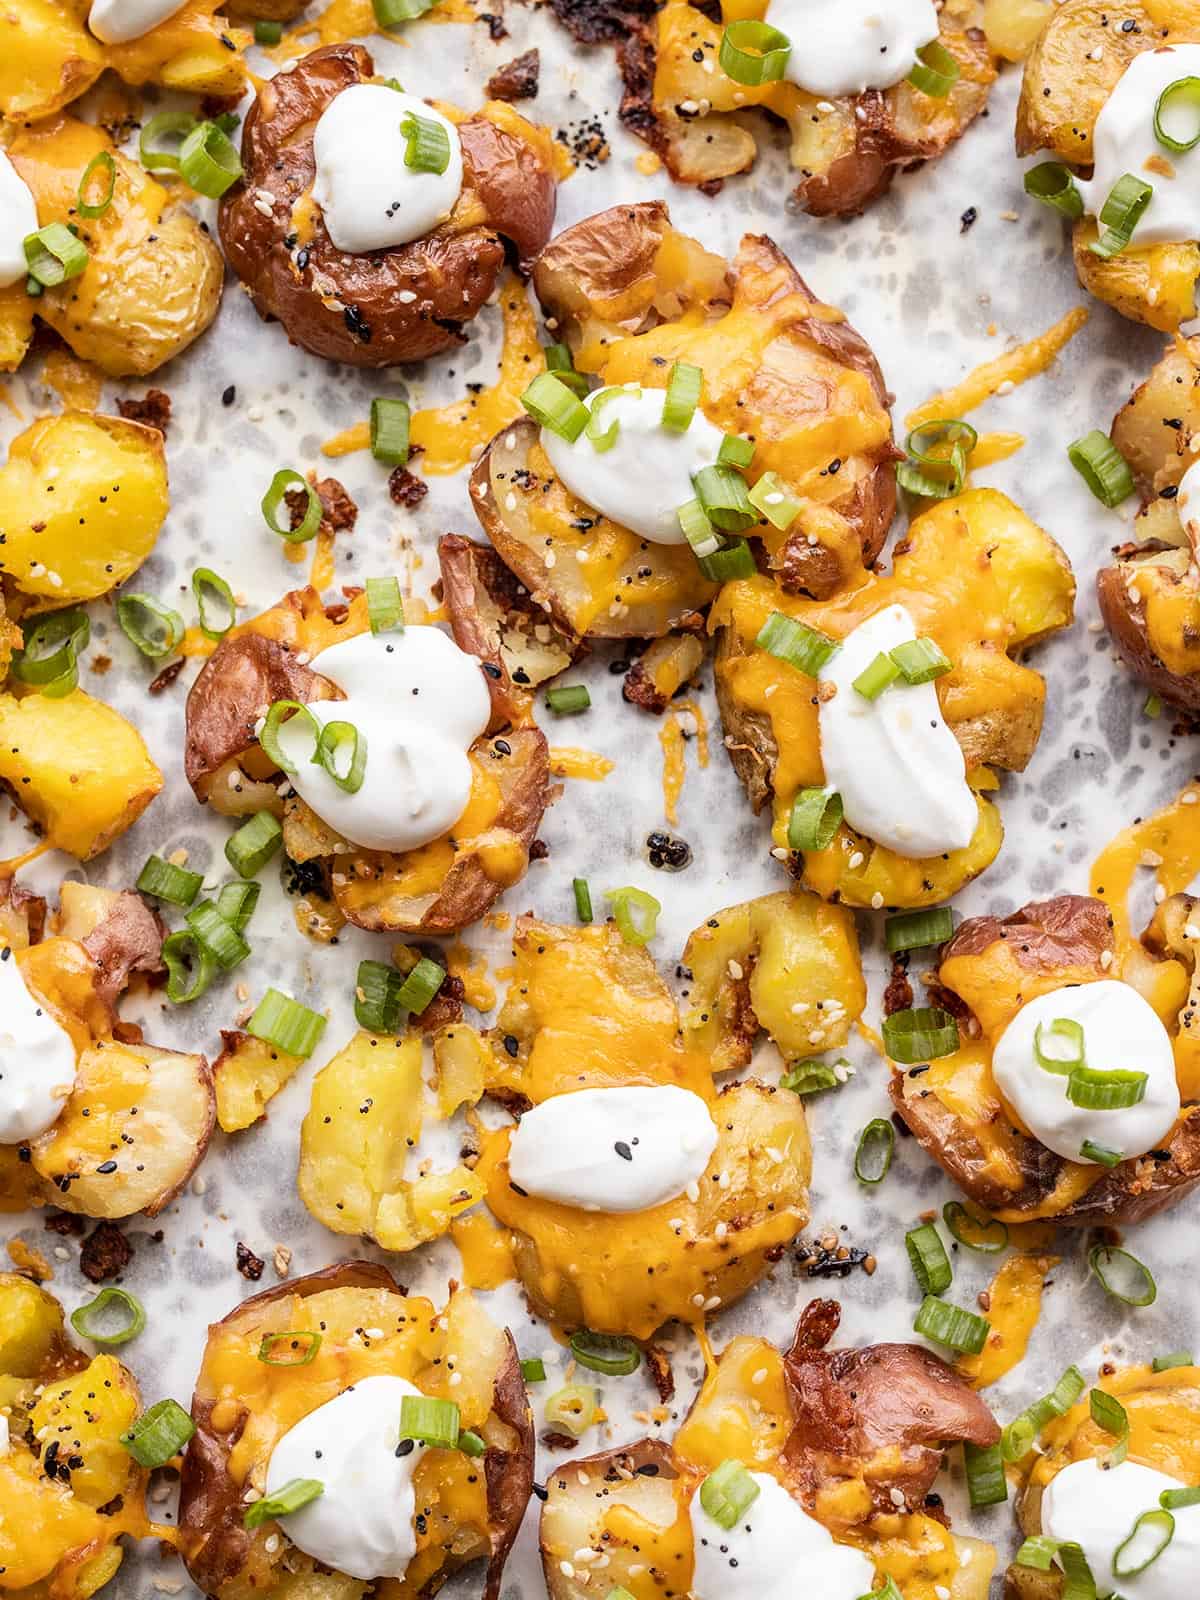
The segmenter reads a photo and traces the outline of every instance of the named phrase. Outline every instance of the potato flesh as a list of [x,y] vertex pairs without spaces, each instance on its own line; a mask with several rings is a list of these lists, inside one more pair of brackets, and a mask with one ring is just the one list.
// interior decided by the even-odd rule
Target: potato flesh
[[85,1369],[46,1386],[29,1415],[35,1434],[44,1435],[43,1448],[56,1441],[60,1460],[68,1463],[75,1457],[83,1464],[71,1467],[70,1485],[73,1496],[96,1510],[124,1492],[137,1475],[137,1466],[119,1439],[132,1425],[141,1411],[138,1389],[131,1376],[112,1355],[100,1354]]
[[32,1379],[45,1369],[64,1338],[64,1320],[62,1308],[54,1297],[27,1279],[11,1273],[2,1273],[0,1277],[0,1374]]
[[264,1116],[268,1102],[284,1087],[302,1063],[302,1057],[286,1053],[265,1041],[248,1034],[239,1034],[231,1049],[228,1044],[213,1068],[218,1123],[225,1133],[243,1131]]

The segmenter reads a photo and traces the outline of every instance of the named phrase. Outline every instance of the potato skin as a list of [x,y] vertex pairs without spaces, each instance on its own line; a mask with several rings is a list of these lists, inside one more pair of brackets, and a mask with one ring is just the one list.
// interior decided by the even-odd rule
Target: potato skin
[[[510,239],[522,260],[537,250],[550,234],[556,202],[555,178],[534,144],[481,115],[459,123],[464,162],[464,193],[453,219],[419,239],[393,249],[359,255],[339,253],[314,205],[311,236],[299,245],[292,210],[311,189],[315,174],[311,129],[339,91],[374,77],[373,57],[359,44],[320,47],[264,85],[245,119],[241,151],[245,178],[223,197],[218,218],[225,255],[264,318],[277,317],[293,342],[327,359],[362,367],[379,367],[422,360],[454,345],[492,292],[505,262],[504,238]],[[258,210],[257,197],[262,188],[276,197],[269,216]]]

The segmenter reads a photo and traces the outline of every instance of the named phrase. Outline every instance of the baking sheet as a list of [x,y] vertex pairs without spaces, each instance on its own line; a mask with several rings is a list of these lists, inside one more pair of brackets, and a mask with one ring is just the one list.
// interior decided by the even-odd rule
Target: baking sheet
[[[610,51],[573,47],[547,12],[509,6],[509,38],[494,43],[484,27],[417,22],[397,41],[367,40],[380,68],[414,92],[476,105],[494,68],[535,43],[542,53],[541,95],[520,108],[567,135],[599,118],[612,158],[562,185],[559,227],[619,201],[665,197],[677,224],[727,254],[744,230],[771,233],[822,297],[840,305],[875,349],[896,396],[897,433],[909,408],[1082,301],[1058,218],[1024,200],[1011,137],[1018,73],[1007,71],[985,116],[942,163],[899,180],[890,196],[852,223],[821,223],[790,211],[783,144],[764,133],[759,168],[710,200],[638,169],[646,150],[618,125],[620,85]],[[436,578],[435,539],[447,529],[477,535],[464,475],[429,479],[430,495],[411,513],[389,502],[385,472],[366,452],[331,463],[319,443],[366,416],[372,393],[404,394],[414,405],[442,404],[495,377],[500,309],[486,309],[466,346],[422,368],[372,375],[329,366],[290,347],[279,325],[263,325],[232,280],[214,328],[180,360],[151,379],[173,397],[168,453],[173,505],[157,549],[134,584],[186,609],[191,568],[204,563],[225,574],[257,613],[301,575],[262,527],[257,502],[281,463],[340,477],[361,508],[356,531],[338,538],[338,581],[411,565],[418,592]],[[1078,622],[1032,657],[1049,682],[1045,733],[1027,773],[1002,779],[1006,845],[997,863],[955,902],[960,913],[1007,912],[1031,897],[1086,889],[1089,861],[1116,830],[1168,800],[1198,768],[1196,746],[1140,714],[1145,695],[1114,662],[1098,620],[1092,577],[1126,526],[1089,496],[1065,458],[1065,443],[1109,419],[1158,354],[1162,341],[1093,303],[1090,323],[1046,375],[987,405],[972,420],[1028,435],[1017,457],[976,477],[1008,491],[1068,550],[1079,580]],[[331,1013],[324,1043],[252,1131],[215,1140],[191,1190],[152,1225],[136,1218],[125,1228],[136,1252],[123,1281],[147,1305],[149,1330],[123,1352],[151,1399],[190,1396],[207,1325],[255,1289],[235,1271],[235,1245],[242,1240],[267,1262],[260,1289],[277,1281],[272,1252],[286,1245],[294,1276],[354,1253],[385,1260],[408,1287],[440,1301],[459,1265],[448,1241],[401,1259],[331,1234],[309,1219],[293,1188],[299,1130],[314,1073],[353,1033],[350,997],[357,961],[387,945],[349,928],[333,948],[312,944],[294,930],[291,905],[268,870],[253,929],[254,959],[236,975],[256,995],[273,982]],[[722,750],[708,669],[700,698],[712,733],[707,771],[690,742],[678,826],[695,859],[672,877],[649,867],[643,841],[664,823],[659,723],[621,703],[616,649],[602,647],[571,677],[589,682],[593,710],[549,729],[552,742],[583,744],[617,763],[606,783],[570,781],[540,830],[549,850],[499,908],[573,921],[572,877],[587,876],[594,889],[632,881],[664,902],[654,951],[669,976],[689,930],[715,909],[786,884],[768,853],[767,822],[752,818]],[[887,1110],[886,1065],[856,1038],[848,1051],[857,1073],[844,1090],[809,1103],[815,1162],[809,1240],[830,1232],[878,1258],[874,1276],[855,1269],[844,1282],[812,1280],[787,1256],[769,1280],[711,1326],[717,1346],[748,1329],[786,1342],[802,1305],[820,1293],[842,1300],[844,1340],[906,1338],[918,1300],[904,1253],[903,1229],[956,1192],[912,1140],[899,1140],[892,1172],[880,1190],[862,1191],[850,1172],[857,1131]],[[1199,1285],[1179,1270],[1190,1207],[1138,1230],[1136,1248],[1162,1286],[1156,1306],[1130,1312],[1086,1279],[1081,1240],[1066,1235],[1027,1360],[987,1394],[1002,1421],[1048,1387],[1072,1358],[1091,1376],[1101,1355],[1123,1362],[1192,1343]],[[147,697],[148,672],[101,603],[94,605],[91,658],[111,657],[111,671],[82,681],[138,723],[167,778],[164,791],[136,827],[86,875],[113,887],[131,882],[148,854],[186,848],[190,866],[220,878],[229,824],[198,809],[182,776],[183,704],[193,667],[162,697]],[[156,1000],[140,1016],[152,1041],[215,1055],[240,1006],[228,982],[180,1011]],[[644,1375],[601,1384],[608,1425],[585,1438],[583,1451],[638,1438],[654,1396]],[[70,1308],[94,1292],[77,1270],[77,1242],[48,1234],[34,1215],[6,1219],[6,1232],[52,1255],[55,1290]],[[180,1565],[148,1543],[130,1555],[107,1592],[115,1599],[191,1589]],[[483,1298],[514,1330],[522,1353],[547,1359],[548,1395],[563,1364],[546,1327],[531,1323],[512,1284]],[[0,409],[0,444],[59,402],[32,359],[8,390],[21,415]],[[543,1595],[536,1555],[535,1500],[505,1578],[505,1597]],[[672,1340],[681,1417],[702,1370],[695,1338],[679,1329]],[[880,917],[860,916],[874,1021],[886,968]],[[956,1522],[1001,1545],[1000,1572],[1013,1542],[1011,1507]],[[969,1306],[996,1261],[957,1253],[955,1299]],[[476,927],[466,940],[498,964],[508,955],[504,934]],[[144,385],[105,385],[105,408]],[[478,1570],[446,1592],[478,1594]],[[34,880],[57,879],[56,863],[40,862]],[[950,1473],[941,1485],[953,1506],[959,1486]],[[539,1448],[539,1480],[556,1458]]]

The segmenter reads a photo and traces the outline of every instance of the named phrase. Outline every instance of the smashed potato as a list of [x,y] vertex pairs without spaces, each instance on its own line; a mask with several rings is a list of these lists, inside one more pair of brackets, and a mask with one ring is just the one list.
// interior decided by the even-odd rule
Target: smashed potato
[[[32,299],[20,284],[0,292],[0,371],[18,367],[32,337],[35,317],[54,329],[81,359],[92,362],[111,377],[146,376],[188,346],[213,322],[225,277],[220,255],[209,236],[154,178],[118,151],[103,130],[66,115],[19,129],[5,151],[37,203],[39,223],[70,222],[90,253],[84,272]],[[101,152],[114,159],[116,170],[112,202],[100,218],[83,218],[77,212],[78,186],[87,164]]]
[[[196,1584],[215,1600],[238,1600],[250,1593],[274,1600],[306,1595],[351,1600],[367,1585],[321,1567],[287,1540],[273,1520],[250,1532],[243,1525],[244,1496],[252,1489],[261,1493],[271,1452],[286,1429],[359,1378],[382,1373],[404,1377],[430,1397],[454,1400],[463,1429],[480,1434],[488,1448],[477,1460],[457,1450],[426,1449],[414,1473],[417,1549],[402,1580],[386,1585],[405,1595],[433,1594],[459,1568],[486,1557],[485,1600],[498,1600],[503,1569],[530,1496],[535,1437],[512,1335],[496,1326],[469,1293],[455,1290],[443,1310],[399,1288],[384,1267],[351,1260],[251,1297],[210,1329],[191,1408],[197,1431],[185,1456],[179,1515],[184,1558]],[[266,1364],[257,1357],[265,1336],[319,1327],[323,1339],[313,1359],[302,1365]]]
[[266,1115],[266,1106],[294,1075],[304,1058],[284,1052],[266,1041],[240,1031],[222,1029],[222,1050],[212,1067],[216,1101],[217,1122],[224,1133],[242,1132]]
[[756,812],[772,801],[775,847],[786,849],[792,801],[800,789],[824,784],[814,679],[755,645],[760,629],[777,610],[837,640],[888,604],[901,603],[910,613],[919,632],[935,639],[954,666],[935,683],[943,714],[964,752],[968,781],[978,794],[979,826],[969,847],[927,861],[904,858],[841,824],[826,850],[792,853],[792,872],[820,896],[857,906],[923,906],[948,899],[994,860],[1003,838],[997,809],[983,792],[996,784],[989,767],[1023,771],[1037,746],[1042,720],[1046,683],[1015,657],[1072,621],[1075,584],[1066,556],[1054,540],[999,491],[978,488],[934,504],[915,519],[895,554],[890,576],[864,575],[857,586],[825,603],[797,600],[764,574],[727,584],[708,621],[717,638],[716,687],[730,757]]
[[162,434],[156,429],[118,418],[72,411],[40,419],[11,441],[7,462],[0,469],[0,524],[6,536],[0,555],[0,572],[24,594],[58,606],[99,597],[131,577],[153,549],[169,506],[166,463]]
[[[633,382],[664,389],[672,360],[683,359],[704,371],[701,410],[715,426],[756,439],[751,482],[770,469],[802,507],[791,529],[780,532],[764,521],[749,531],[763,543],[767,564],[790,592],[827,595],[876,558],[895,510],[894,451],[886,388],[871,351],[839,311],[819,301],[777,246],[764,237],[746,236],[731,264],[673,228],[666,205],[656,201],[609,209],[564,231],[540,254],[533,283],[558,337],[570,343],[577,368],[607,385]],[[531,419],[501,430],[477,464],[472,479],[473,507],[500,556],[561,629],[575,637],[647,638],[698,625],[697,612],[713,600],[717,586],[703,576],[688,546],[653,545],[582,505],[554,474]]]

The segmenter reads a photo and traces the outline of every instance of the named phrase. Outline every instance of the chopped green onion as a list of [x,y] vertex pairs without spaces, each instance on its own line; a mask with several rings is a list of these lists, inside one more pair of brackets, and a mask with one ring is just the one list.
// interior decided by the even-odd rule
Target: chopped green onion
[[858,1600],[905,1600],[893,1579],[889,1574],[882,1586],[871,1590],[868,1594],[858,1597]]
[[449,133],[441,121],[409,112],[401,121],[400,130],[406,141],[404,163],[410,170],[438,175],[445,173],[450,163],[451,149]]
[[372,0],[373,9],[380,28],[389,29],[394,28],[405,22],[417,19],[434,8],[439,0]]
[[726,434],[717,455],[717,464],[730,466],[743,470],[751,466],[755,453],[755,446],[752,441],[741,436]]
[[403,1027],[408,1013],[399,1000],[404,980],[403,975],[392,965],[372,960],[365,960],[359,963],[356,976],[354,1014],[359,1026],[375,1034],[397,1034]]
[[[198,609],[200,630],[207,639],[216,641],[224,637],[236,621],[237,603],[229,583],[211,568],[201,567],[193,571],[191,585]],[[225,619],[219,622],[213,620],[209,611],[206,597],[210,590],[225,609]]]
[[404,616],[403,603],[398,579],[394,577],[367,578],[365,584],[370,630],[373,635],[396,631],[404,632]]
[[1076,184],[1074,172],[1062,162],[1047,161],[1024,173],[1024,190],[1031,197],[1073,219],[1081,217],[1084,212],[1083,197]]
[[[288,543],[302,543],[311,540],[318,532],[323,515],[323,507],[319,495],[302,475],[292,469],[284,468],[275,473],[261,503],[262,515],[269,529]],[[286,499],[287,494],[296,491],[306,495],[306,509],[301,522],[294,528],[291,524],[291,509]],[[286,526],[281,520],[281,512],[286,516]]]
[[[179,171],[179,150],[183,140],[196,125],[196,118],[188,112],[162,112],[150,119],[142,128],[139,140],[139,159],[147,171]],[[164,144],[163,140],[179,141],[170,147]]]
[[701,1482],[699,1493],[700,1503],[706,1514],[722,1528],[731,1531],[761,1492],[747,1468],[741,1461],[731,1458],[725,1460]]
[[701,396],[703,375],[700,367],[682,361],[676,360],[671,369],[663,405],[662,425],[667,431],[683,433],[689,429]]
[[693,553],[699,561],[716,554],[723,548],[722,536],[715,530],[699,501],[693,498],[678,508],[677,517],[682,531]]
[[906,1233],[905,1242],[911,1266],[919,1287],[924,1294],[940,1294],[951,1285],[953,1274],[949,1258],[935,1226],[930,1222]]
[[483,1456],[487,1449],[486,1441],[478,1434],[473,1431],[468,1430],[459,1433],[458,1448],[461,1452],[469,1457],[476,1458]]
[[957,1022],[951,1013],[937,1007],[920,1007],[901,1010],[882,1020],[882,1036],[889,1055],[897,1063],[908,1065],[927,1062],[953,1054],[960,1047]]
[[1153,1304],[1157,1297],[1157,1286],[1152,1273],[1140,1260],[1127,1251],[1116,1246],[1096,1245],[1088,1252],[1088,1265],[1108,1294],[1128,1305],[1139,1308]]
[[460,1408],[456,1403],[448,1400],[421,1395],[416,1396],[404,1395],[401,1401],[400,1437],[414,1439],[432,1447],[452,1449],[457,1445],[460,1431]]
[[1132,473],[1126,460],[1108,436],[1098,429],[1092,431],[1071,443],[1067,451],[1070,462],[1084,479],[1094,496],[1111,510],[1123,503],[1134,491],[1135,485]]
[[992,1326],[985,1319],[932,1295],[926,1295],[913,1324],[914,1330],[937,1343],[963,1353],[977,1355],[984,1349]]
[[847,1067],[848,1063],[843,1060],[833,1065],[814,1060],[795,1063],[781,1078],[781,1087],[789,1090],[802,1097],[837,1087],[842,1080],[838,1077],[837,1067]]
[[218,912],[239,934],[243,932],[252,917],[261,893],[261,886],[256,882],[240,882],[224,884],[218,894],[216,905]]
[[568,345],[564,343],[555,343],[544,347],[543,353],[545,358],[547,370],[581,397],[588,392],[588,379],[586,375],[578,372],[575,368],[572,354]]
[[645,945],[655,934],[657,927],[657,919],[662,909],[660,902],[647,892],[632,886],[625,886],[606,893],[605,898],[612,903],[614,919],[625,943],[637,946]]
[[615,444],[620,432],[620,419],[614,416],[606,427],[603,422],[604,413],[621,394],[622,390],[618,388],[609,388],[598,391],[592,399],[588,424],[585,430],[585,435],[597,453],[607,453]]
[[625,1337],[594,1333],[589,1330],[580,1330],[571,1336],[569,1343],[571,1351],[579,1365],[607,1376],[626,1376],[636,1371],[641,1363],[641,1353],[633,1340]]
[[23,239],[23,248],[29,276],[44,288],[53,288],[85,271],[89,258],[86,246],[66,225],[53,221]]
[[11,674],[21,682],[37,687],[42,694],[52,698],[59,698],[71,692],[78,684],[78,655],[90,641],[90,622],[85,611],[72,608],[23,624],[23,649],[13,653],[10,662]]
[[520,1361],[522,1379],[526,1383],[539,1383],[546,1381],[546,1371],[544,1363],[541,1358],[527,1358]]
[[1080,1545],[1073,1542],[1061,1542],[1057,1552],[1057,1558],[1062,1568],[1065,1580],[1062,1591],[1062,1600],[1096,1600],[1096,1585],[1085,1555]]
[[325,1486],[317,1479],[291,1479],[274,1494],[262,1497],[246,1508],[243,1514],[243,1525],[248,1530],[256,1529],[267,1521],[295,1513],[321,1496]]
[[1060,1541],[1043,1536],[1034,1536],[1025,1540],[1019,1549],[1015,1558],[1016,1564],[1029,1567],[1045,1572],[1049,1570],[1060,1547]]
[[1086,1381],[1078,1368],[1073,1365],[1066,1369],[1051,1392],[1034,1402],[1003,1429],[1000,1443],[1004,1461],[1014,1464],[1024,1459],[1032,1448],[1038,1436],[1049,1421],[1064,1414],[1079,1400],[1087,1386]]
[[591,414],[587,406],[554,374],[547,372],[534,378],[521,397],[521,404],[529,415],[540,425],[568,442],[575,442],[587,427]]
[[1114,1070],[1108,1071],[1078,1066],[1071,1071],[1067,1085],[1067,1098],[1071,1103],[1084,1108],[1102,1110],[1124,1109],[1141,1103],[1145,1096],[1149,1075],[1143,1072]]
[[749,497],[744,478],[729,466],[713,464],[702,468],[692,476],[698,500],[709,519],[720,531],[727,533],[740,533],[758,520]]
[[944,45],[935,39],[919,48],[916,53],[917,59],[906,81],[921,92],[933,98],[942,99],[946,98],[960,78],[961,69],[957,60]]
[[[81,216],[90,219],[97,218],[105,214],[113,201],[117,172],[115,158],[109,151],[103,150],[96,153],[86,165],[78,186],[76,206]],[[105,174],[106,186],[99,199],[89,201],[87,197],[93,176],[98,172]]]
[[186,907],[192,904],[203,881],[202,875],[167,861],[153,854],[145,863],[136,881],[138,891],[175,905]]
[[635,1597],[626,1589],[619,1586],[610,1590],[606,1596],[606,1600],[635,1600]]
[[302,721],[314,740],[314,751],[319,738],[321,729],[308,707],[295,700],[278,700],[271,705],[258,735],[259,745],[279,770],[294,776],[298,769],[285,754],[277,736],[285,718],[293,714]]
[[968,456],[978,442],[977,431],[962,419],[935,419],[910,432],[905,442],[906,460],[897,467],[897,482],[909,493],[933,499],[945,499],[961,493],[967,472]]
[[289,1054],[307,1058],[319,1042],[326,1025],[326,1018],[272,987],[268,989],[246,1026],[249,1033]]
[[864,1185],[875,1186],[885,1178],[892,1162],[896,1136],[894,1126],[887,1119],[877,1118],[868,1123],[860,1134],[854,1160],[854,1174],[858,1181]]
[[593,920],[593,909],[589,885],[587,880],[583,878],[574,878],[573,883],[573,889],[577,920],[582,924],[591,924]]
[[1133,1578],[1145,1571],[1160,1557],[1172,1541],[1175,1533],[1175,1519],[1169,1510],[1162,1507],[1142,1512],[1137,1518],[1130,1533],[1117,1548],[1112,1557],[1112,1573],[1119,1579]]
[[178,612],[164,605],[153,596],[145,593],[124,593],[118,596],[116,603],[117,620],[123,632],[142,654],[153,660],[159,660],[174,651],[182,641],[187,627]]
[[739,84],[756,86],[783,79],[792,48],[790,37],[761,20],[734,20],[724,29],[719,49],[719,63],[725,74]]
[[1007,1247],[1009,1240],[1009,1230],[1004,1222],[994,1218],[980,1219],[974,1216],[959,1201],[950,1201],[943,1206],[943,1220],[954,1238],[966,1247],[980,1253],[998,1253]]
[[216,970],[216,965],[207,950],[203,948],[188,930],[180,930],[168,936],[161,948],[161,957],[168,970],[166,989],[168,999],[174,1004],[187,1004],[200,997],[208,989]]
[[790,495],[776,474],[769,471],[761,476],[749,491],[748,496],[750,502],[772,526],[781,531],[786,530],[793,522],[801,509],[801,503]]
[[1080,1156],[1086,1161],[1094,1162],[1110,1169],[1115,1168],[1125,1159],[1123,1152],[1102,1145],[1089,1139],[1083,1141],[1080,1147]]
[[[1200,77],[1191,76],[1178,79],[1164,89],[1156,101],[1153,126],[1156,139],[1167,149],[1177,154],[1186,153],[1200,144]],[[1188,123],[1186,136],[1182,138],[1167,131],[1164,122],[1165,113],[1184,112]]]
[[808,852],[827,849],[843,820],[844,808],[840,794],[825,787],[800,790],[794,799],[788,825],[788,843],[790,849]]
[[711,581],[721,583],[755,576],[758,570],[751,545],[743,538],[736,538],[727,542],[724,547],[700,559],[698,564],[703,575]]
[[204,900],[192,907],[185,916],[186,925],[197,945],[221,970],[229,970],[250,956],[250,946],[237,930],[223,916],[213,900]]
[[[146,1325],[146,1314],[142,1305],[131,1293],[120,1287],[109,1286],[102,1289],[93,1300],[77,1308],[70,1316],[71,1326],[81,1336],[103,1347],[115,1347],[125,1344],[141,1333]],[[111,1306],[123,1313],[123,1322],[115,1329],[105,1330],[102,1319]]]
[[374,459],[390,466],[406,465],[410,455],[410,430],[411,416],[409,404],[402,399],[390,397],[374,397],[371,402],[369,431],[371,452]]
[[[1074,1070],[1086,1064],[1085,1036],[1082,1025],[1073,1019],[1058,1016],[1048,1024],[1039,1022],[1035,1028],[1034,1041],[1034,1055],[1038,1065],[1051,1074],[1069,1077]],[[1055,1038],[1065,1040],[1070,1047],[1070,1053],[1060,1053],[1052,1054],[1047,1050],[1045,1041]]]
[[544,1410],[545,1420],[553,1426],[561,1427],[576,1438],[580,1438],[592,1424],[596,1410],[596,1391],[591,1385],[573,1384],[564,1385],[546,1400]]
[[1150,719],[1156,719],[1161,715],[1163,707],[1161,698],[1156,693],[1151,693],[1147,697],[1143,707],[1143,714]]
[[1187,1487],[1162,1492],[1159,1498],[1160,1504],[1164,1510],[1172,1510],[1186,1508],[1200,1503],[1200,1487]]
[[279,44],[282,38],[282,22],[263,19],[255,19],[253,30],[255,43],[260,46],[273,46]]
[[332,720],[322,725],[311,762],[322,767],[332,781],[342,792],[353,794],[360,790],[364,781],[368,750],[366,737],[356,726],[344,720]]
[[252,878],[263,868],[281,846],[283,837],[280,822],[269,812],[264,811],[256,814],[240,827],[226,842],[224,853],[231,866],[242,878]]
[[209,198],[219,198],[244,175],[238,151],[226,134],[214,121],[203,121],[190,131],[180,147],[178,159],[180,175],[195,192]]
[[1126,173],[1117,181],[1103,205],[1099,220],[1105,229],[1098,239],[1089,244],[1088,250],[1103,259],[1109,259],[1121,253],[1130,244],[1137,225],[1153,197],[1153,187],[1135,175]]
[[908,685],[914,686],[928,683],[952,670],[952,663],[933,639],[923,636],[896,646],[889,653]]
[[1194,1364],[1193,1355],[1190,1350],[1182,1350],[1155,1357],[1152,1362],[1152,1371],[1159,1372],[1176,1369]]
[[916,949],[939,947],[950,939],[954,930],[953,911],[946,906],[924,910],[918,910],[888,917],[885,927],[886,946],[890,954]]
[[431,959],[422,957],[407,975],[399,992],[399,1002],[411,1015],[420,1015],[429,1005],[439,990],[446,977],[446,971]]
[[176,1455],[195,1434],[196,1428],[187,1412],[173,1399],[168,1398],[159,1401],[146,1410],[118,1440],[140,1466],[152,1470],[162,1467]]
[[809,627],[803,622],[777,611],[772,613],[760,630],[755,640],[756,646],[810,676],[815,677],[840,648],[839,642]]
[[889,654],[879,652],[869,666],[852,681],[852,688],[865,699],[873,702],[900,677],[900,669]]
[[1128,1455],[1130,1426],[1127,1412],[1124,1407],[1115,1397],[1100,1389],[1094,1388],[1089,1393],[1089,1408],[1091,1417],[1098,1427],[1113,1437],[1116,1442],[1101,1464],[1103,1470],[1108,1470],[1120,1464]]
[[972,1508],[977,1509],[1006,1502],[1008,1495],[1007,1482],[999,1443],[983,1447],[964,1442],[964,1460],[970,1504]]
[[552,686],[546,693],[546,702],[549,709],[559,715],[576,714],[590,709],[591,704],[589,691],[585,685]]
[[[323,1333],[313,1330],[268,1333],[262,1337],[256,1359],[266,1365],[287,1367],[304,1366],[313,1362],[323,1342]],[[284,1346],[288,1354],[276,1356],[275,1349],[277,1345]]]

